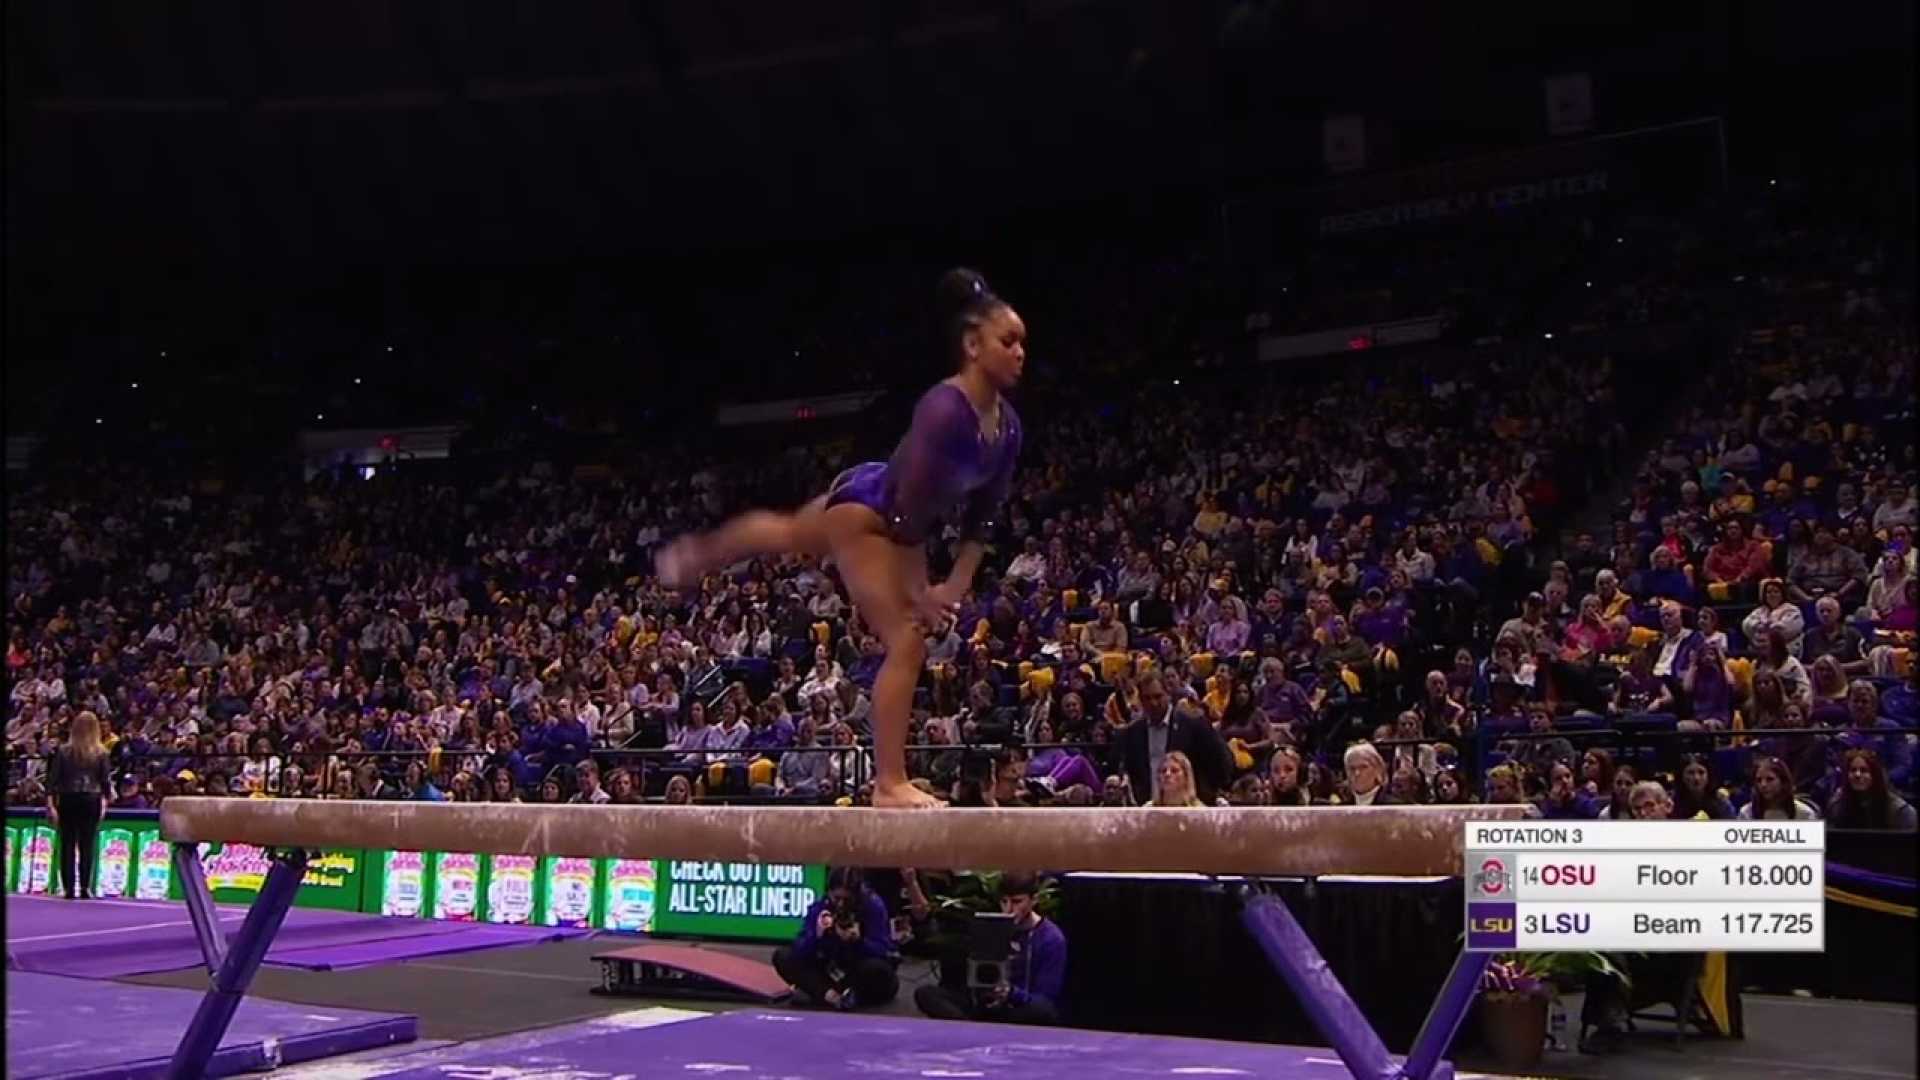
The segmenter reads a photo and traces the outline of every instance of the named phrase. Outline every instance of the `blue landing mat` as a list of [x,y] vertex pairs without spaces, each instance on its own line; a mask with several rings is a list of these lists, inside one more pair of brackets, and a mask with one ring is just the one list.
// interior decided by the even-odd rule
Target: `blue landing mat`
[[[944,1022],[883,1016],[749,1010],[645,1026],[648,1010],[386,1059],[355,1076],[446,1080],[448,1076],[653,1078],[714,1075],[731,1080],[844,1080],[849,1077],[990,1080],[1235,1077],[1304,1080],[1344,1080],[1349,1073],[1328,1049],[1146,1036],[1051,1028]],[[1453,1080],[1453,1069],[1443,1062],[1433,1080]]]
[[[160,1077],[201,1000],[200,992],[14,971],[6,973],[6,1076],[14,1080],[57,1078],[63,1080]],[[284,1003],[249,996],[241,1005],[207,1075],[225,1076],[415,1040],[416,1017]]]

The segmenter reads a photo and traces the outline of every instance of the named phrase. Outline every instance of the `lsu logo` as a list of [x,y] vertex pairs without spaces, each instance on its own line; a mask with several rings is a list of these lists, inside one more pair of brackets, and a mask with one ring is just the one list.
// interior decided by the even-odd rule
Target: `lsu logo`
[[1511,902],[1475,902],[1468,904],[1467,949],[1472,950],[1493,950],[1512,949],[1517,946],[1517,926],[1516,905]]
[[1499,898],[1509,895],[1511,881],[1510,872],[1502,858],[1496,854],[1477,857],[1477,865],[1471,878],[1474,897]]

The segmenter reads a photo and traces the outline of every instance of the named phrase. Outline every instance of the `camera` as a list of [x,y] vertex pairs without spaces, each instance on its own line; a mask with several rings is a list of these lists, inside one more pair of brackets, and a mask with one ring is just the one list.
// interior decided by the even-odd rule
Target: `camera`
[[970,920],[968,937],[967,984],[970,989],[991,989],[1007,982],[1007,964],[1012,954],[1012,945],[1015,931],[1014,916],[999,912],[975,912]]
[[842,932],[859,929],[860,924],[860,914],[856,905],[850,900],[832,902],[829,909],[835,930]]

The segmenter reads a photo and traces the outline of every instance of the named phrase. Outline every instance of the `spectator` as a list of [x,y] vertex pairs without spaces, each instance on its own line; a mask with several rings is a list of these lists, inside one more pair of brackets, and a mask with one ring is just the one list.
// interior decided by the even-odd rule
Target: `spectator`
[[1760,584],[1760,604],[1743,620],[1742,631],[1749,642],[1763,642],[1769,630],[1778,628],[1784,637],[1789,654],[1798,657],[1801,652],[1804,627],[1803,616],[1797,603],[1790,600],[1784,583],[1778,579],[1770,578]]
[[1656,780],[1646,780],[1635,783],[1629,793],[1628,800],[1632,818],[1636,820],[1668,820],[1673,818],[1674,803],[1666,788]]
[[1828,805],[1826,819],[1832,827],[1912,832],[1916,830],[1916,813],[1913,806],[1890,788],[1886,772],[1878,756],[1871,749],[1858,748],[1847,750],[1843,756],[1843,785]]
[[1572,766],[1567,761],[1554,761],[1549,772],[1548,790],[1535,804],[1539,809],[1542,817],[1548,819],[1591,819],[1598,816],[1600,807],[1595,801],[1576,787]]
[[1186,753],[1170,749],[1161,759],[1155,777],[1154,794],[1147,805],[1161,807],[1203,807],[1211,804],[1202,801],[1196,791],[1194,768]]
[[1778,757],[1767,756],[1756,762],[1753,775],[1753,798],[1740,808],[1737,815],[1741,820],[1820,820],[1819,810],[1797,796],[1792,772],[1786,763]]
[[1067,962],[1067,940],[1056,924],[1037,913],[1039,885],[1035,877],[1010,873],[1000,880],[1001,911],[1014,919],[1014,957],[1003,967],[1003,981],[991,987],[969,991],[960,965],[944,964],[941,984],[921,987],[915,993],[915,1003],[929,1018],[983,1022],[1045,1024],[1058,1023]]
[[1858,551],[1838,543],[1833,529],[1824,523],[1814,526],[1812,550],[1796,561],[1790,562],[1788,575],[1791,598],[1799,603],[1809,604],[1821,596],[1832,596],[1843,605],[1856,605],[1864,601],[1867,585],[1867,568]]
[[1136,684],[1142,712],[1121,733],[1121,754],[1137,805],[1156,804],[1164,759],[1177,751],[1187,762],[1187,769],[1195,784],[1194,797],[1208,803],[1227,786],[1227,751],[1217,732],[1203,718],[1173,704],[1161,675],[1153,672],[1140,677]]
[[1724,595],[1715,598],[1723,601],[1743,599],[1764,576],[1769,567],[1768,554],[1763,545],[1749,535],[1745,523],[1738,518],[1728,517],[1722,521],[1720,542],[1707,553],[1703,566],[1705,578],[1709,585],[1723,586]]
[[794,943],[774,950],[772,965],[806,1000],[842,1011],[885,1006],[897,996],[898,984],[891,923],[883,900],[867,887],[864,875],[855,868],[837,867],[830,870],[826,896],[811,905],[802,919],[802,928]]
[[1691,754],[1684,757],[1679,783],[1670,800],[1672,807],[1668,816],[1678,820],[1704,819],[1723,820],[1736,817],[1725,795],[1715,787],[1708,758],[1702,755]]
[[1396,805],[1400,802],[1387,788],[1388,772],[1385,761],[1377,749],[1369,743],[1361,742],[1347,747],[1343,755],[1343,764],[1347,782],[1344,802],[1351,806]]

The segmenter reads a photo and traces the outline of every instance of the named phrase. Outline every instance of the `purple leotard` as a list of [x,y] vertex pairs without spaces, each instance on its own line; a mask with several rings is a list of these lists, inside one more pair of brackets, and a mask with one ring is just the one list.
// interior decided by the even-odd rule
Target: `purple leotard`
[[1010,404],[1001,399],[1001,437],[990,444],[981,429],[978,416],[965,393],[944,381],[926,392],[917,404],[911,426],[888,461],[861,463],[840,473],[827,491],[827,506],[853,502],[874,510],[886,522],[890,535],[901,544],[922,544],[936,525],[964,501],[961,530],[967,538],[980,539],[991,531],[995,515],[1008,497],[1022,440],[1021,422]]

